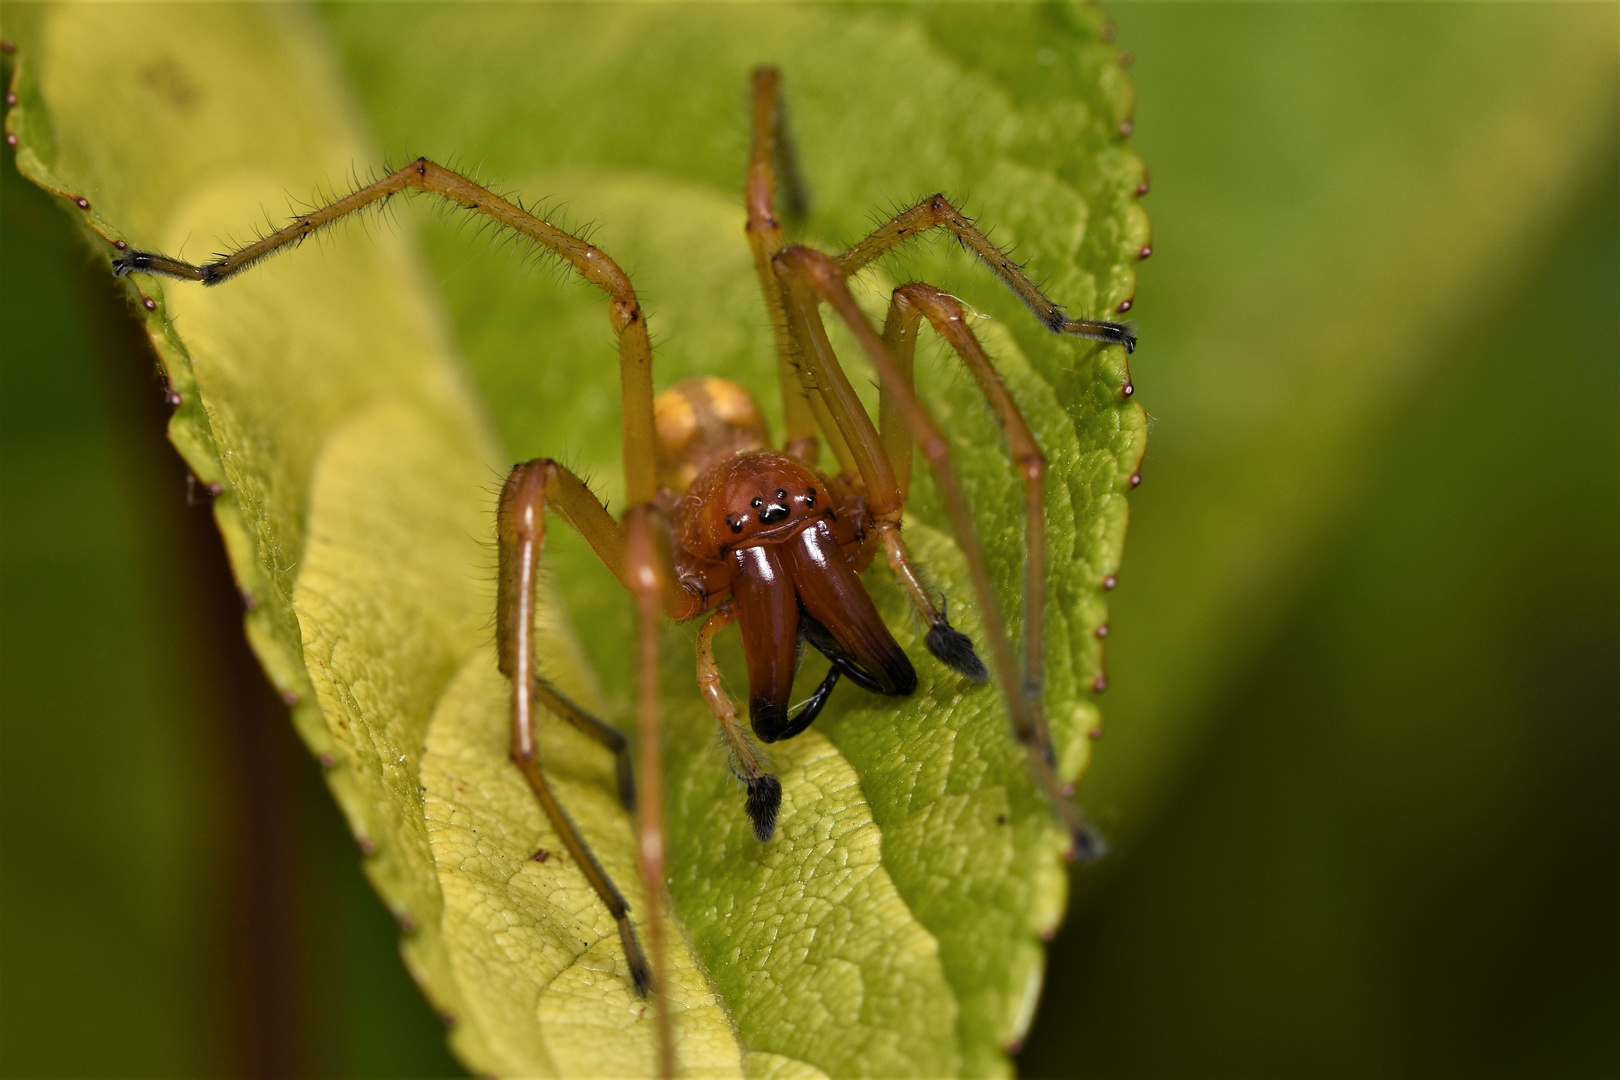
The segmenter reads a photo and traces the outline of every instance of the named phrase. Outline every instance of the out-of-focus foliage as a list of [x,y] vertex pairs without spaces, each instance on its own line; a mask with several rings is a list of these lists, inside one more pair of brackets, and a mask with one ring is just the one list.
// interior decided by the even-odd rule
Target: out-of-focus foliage
[[251,1075],[261,1061],[324,1075],[391,1076],[454,1072],[439,1025],[397,960],[397,926],[356,871],[353,841],[241,637],[241,609],[209,510],[163,435],[168,416],[151,350],[101,266],[86,266],[82,243],[55,203],[8,164],[0,172],[0,297],[5,339],[0,352],[0,794],[0,1069],[7,1075]]
[[[1613,7],[1128,7],[1117,13],[1141,91],[1138,146],[1154,170],[1157,260],[1142,289],[1145,340],[1138,379],[1155,426],[1114,615],[1108,729],[1084,789],[1121,844],[1121,858],[1081,882],[1079,913],[1055,948],[1050,995],[1021,1068],[1036,1075],[1599,1075],[1619,1068],[1607,1020],[1620,1008],[1620,884],[1613,794],[1620,629],[1620,360],[1616,153],[1620,15]],[[1241,77],[1217,58],[1242,54]]]
[[[1115,10],[1142,96],[1134,142],[1155,169],[1155,248],[1136,307],[1147,341],[1133,368],[1156,427],[1112,620],[1109,730],[1080,794],[1104,811],[1123,852],[1099,873],[1078,878],[1085,903],[1054,950],[1051,987],[1022,1066],[1033,1074],[1612,1073],[1607,1023],[1616,1010],[1613,802],[1616,624],[1616,193],[1613,172],[1617,18],[1611,6],[1147,6]],[[93,393],[96,373],[68,334],[86,318],[61,309],[78,255],[18,240],[24,202],[4,189],[3,612],[3,1043],[6,1072],[222,1072],[231,998],[209,988],[248,980],[209,955],[151,947],[207,909],[209,838],[190,831],[220,802],[221,758],[198,759],[191,734],[153,742],[136,734],[205,728],[178,646],[123,669],[30,644],[12,628],[35,623],[94,638],[104,656],[134,656],[180,610],[161,537],[179,497],[138,487],[138,459],[70,398]],[[331,1072],[432,1071],[443,1059],[383,1057],[390,1045],[432,1053],[435,1025],[412,1001],[356,875],[304,877],[314,927],[332,931],[331,909],[372,928],[372,951],[310,948],[302,983],[314,995],[339,972],[344,986],[299,1020]],[[71,514],[100,476],[105,578],[85,574],[71,544],[90,529]],[[73,425],[85,459],[68,459],[50,432]],[[111,878],[140,899],[111,910],[100,887]],[[131,490],[141,495],[122,518],[104,511]],[[405,992],[385,1010],[372,985]]]
[[[1208,1075],[1611,1075],[1618,1064],[1611,1028],[1620,1000],[1615,767],[1620,754],[1620,388],[1620,179],[1610,162],[1552,236],[1534,245],[1506,288],[1516,303],[1464,330],[1368,445],[1362,475],[1257,662],[1212,705],[1214,732],[1185,779],[1055,947],[1051,997],[1073,1020],[1061,1034],[1043,1024],[1021,1064],[1029,1075],[1155,1076],[1195,1070]],[[1088,1048],[1082,1069],[1071,1064],[1075,1046]],[[1168,1026],[1178,1033],[1170,1044],[1151,1037]]]

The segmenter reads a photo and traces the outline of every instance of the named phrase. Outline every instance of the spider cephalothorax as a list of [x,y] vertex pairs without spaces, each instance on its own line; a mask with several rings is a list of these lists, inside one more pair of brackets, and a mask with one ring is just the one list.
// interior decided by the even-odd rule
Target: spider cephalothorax
[[[678,398],[686,407],[657,408],[657,416],[705,416],[712,438],[695,445],[702,470],[683,494],[663,493],[671,508],[676,568],[684,587],[703,594],[705,603],[730,591],[729,606],[739,621],[749,669],[751,725],[765,743],[794,736],[814,721],[841,675],[872,692],[902,696],[916,689],[916,671],[881,619],[857,574],[873,557],[867,546],[867,504],[804,462],[750,445],[756,408],[729,422],[718,415],[717,404],[748,396],[740,386],[711,378],[678,383],[658,399]],[[789,697],[805,641],[832,661],[827,678],[796,715],[789,716]],[[756,830],[766,839],[777,811],[773,805],[755,814]],[[678,462],[661,462],[663,475],[685,475]],[[726,457],[712,453],[715,445],[737,447]],[[734,424],[740,430],[731,438],[722,433]],[[677,441],[660,437],[661,448]]]
[[[1080,856],[1094,852],[1092,836],[1056,777],[1043,709],[1045,568],[1043,453],[954,298],[927,283],[909,282],[895,289],[880,332],[855,302],[845,282],[887,252],[928,230],[945,229],[987,265],[1051,331],[1133,348],[1134,336],[1121,324],[1070,318],[942,194],[923,199],[838,256],[786,243],[775,210],[776,160],[789,161],[774,68],[753,73],[753,135],[745,196],[748,240],[776,340],[785,432],[774,450],[758,407],[744,388],[716,378],[681,381],[654,400],[651,345],[645,317],[628,276],[605,253],[453,171],[422,158],[204,267],[150,252],[125,251],[113,259],[114,274],[157,273],[213,285],[345,216],[410,190],[434,193],[511,229],[558,256],[609,297],[610,322],[619,343],[627,513],[616,521],[578,477],[548,458],[514,466],[501,494],[496,524],[500,563],[496,626],[499,669],[510,679],[511,755],[574,861],[618,925],[630,976],[644,993],[661,963],[658,913],[665,877],[658,765],[658,610],[677,620],[705,617],[697,641],[697,680],[748,791],[745,807],[760,842],[771,839],[782,802],[781,786],[741,725],[714,660],[713,636],[739,622],[748,664],[750,726],[767,743],[795,736],[814,720],[841,678],[880,695],[909,695],[917,686],[917,671],[883,622],[857,574],[881,553],[924,623],[926,648],[951,670],[980,683],[996,672],[1016,737]],[[639,851],[653,937],[652,965],[643,956],[623,898],[557,800],[539,763],[534,730],[538,703],[616,753],[624,804],[636,804],[626,736],[569,701],[537,673],[534,652],[535,593],[548,510],[576,529],[636,599],[644,784]],[[913,356],[924,320],[971,373],[1005,432],[1025,492],[1026,582],[1022,663],[1016,658],[941,431],[913,390]],[[989,669],[912,567],[900,529],[916,446],[923,451],[967,564],[990,658]],[[836,356],[822,320],[822,304],[834,311],[871,363],[880,388],[879,424],[869,417]],[[795,712],[789,707],[793,681],[806,643],[830,661],[818,690]],[[674,1069],[668,1011],[660,1005],[662,1071]],[[804,205],[789,168],[790,205]],[[659,556],[658,533],[667,539],[668,558]]]

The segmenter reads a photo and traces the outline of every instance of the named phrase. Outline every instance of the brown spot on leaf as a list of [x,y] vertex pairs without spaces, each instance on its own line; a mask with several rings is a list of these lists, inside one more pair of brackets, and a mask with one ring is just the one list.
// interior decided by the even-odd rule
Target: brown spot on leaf
[[180,63],[172,57],[165,56],[142,67],[136,73],[138,81],[181,113],[191,113],[201,103],[202,91],[198,84],[190,78]]

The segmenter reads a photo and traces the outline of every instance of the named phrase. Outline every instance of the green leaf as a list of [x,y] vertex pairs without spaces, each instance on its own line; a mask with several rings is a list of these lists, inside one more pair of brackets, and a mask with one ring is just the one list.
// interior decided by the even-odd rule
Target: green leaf
[[[422,231],[449,318],[422,270],[411,208],[390,229],[337,228],[319,249],[283,255],[218,289],[130,278],[180,407],[170,435],[202,481],[222,487],[214,510],[251,608],[247,631],[368,855],[365,870],[404,928],[403,952],[470,1069],[487,1073],[623,1075],[651,1068],[650,1018],[629,991],[611,921],[562,854],[547,825],[506,759],[504,697],[490,642],[492,491],[512,458],[558,456],[588,471],[614,506],[621,501],[613,348],[601,297],[575,282],[515,268],[478,229]],[[745,383],[778,416],[769,334],[740,227],[748,67],[778,62],[815,207],[800,238],[830,248],[855,240],[887,209],[937,189],[961,197],[1074,313],[1099,317],[1130,298],[1147,222],[1134,198],[1142,166],[1120,143],[1131,95],[1092,8],[866,11],[862,9],[336,8],[327,18],[359,96],[387,147],[456,162],[530,198],[555,195],[636,278],[654,333],[659,387],[689,374],[718,373]],[[778,1076],[996,1074],[1028,1025],[1042,973],[1040,937],[1053,931],[1065,904],[1064,838],[1030,780],[995,688],[969,686],[932,661],[887,573],[866,576],[897,637],[919,663],[920,691],[902,704],[841,690],[816,730],[772,750],[786,790],[781,832],[768,846],[755,843],[692,680],[691,626],[668,631],[665,679],[678,1048],[684,1069]],[[200,259],[284,206],[378,163],[319,29],[301,10],[231,8],[165,20],[151,9],[42,8],[17,28],[19,105],[8,119],[25,173],[65,197],[104,257],[114,240]],[[1101,670],[1102,581],[1118,567],[1128,485],[1146,436],[1120,351],[1053,337],[952,244],[927,244],[878,268],[862,297],[876,315],[897,281],[924,277],[960,295],[1049,456],[1048,708],[1065,778],[1082,772],[1097,713],[1085,694]],[[543,670],[608,719],[627,721],[634,682],[626,599],[575,538],[554,529],[540,652]],[[1018,631],[1023,545],[1018,481],[990,411],[951,357],[925,348],[918,380],[944,423],[1011,622]],[[614,801],[609,761],[567,727],[549,724],[541,748],[564,800],[638,911],[629,823]],[[919,476],[906,528],[916,555],[966,631],[979,634],[978,615],[929,479]],[[740,680],[740,651],[723,637],[722,666]]]

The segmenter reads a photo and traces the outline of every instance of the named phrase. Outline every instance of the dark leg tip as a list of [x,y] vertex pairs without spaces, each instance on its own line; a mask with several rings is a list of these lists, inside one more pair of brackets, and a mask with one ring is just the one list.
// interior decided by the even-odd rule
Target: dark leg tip
[[1106,330],[1105,340],[1122,345],[1128,354],[1133,354],[1137,343],[1133,328],[1128,325],[1113,323],[1103,323]]
[[130,251],[112,260],[112,271],[115,278],[122,278],[133,272],[144,270],[150,265],[151,256],[142,252]]
[[1091,826],[1083,824],[1074,834],[1071,848],[1066,854],[1067,859],[1080,865],[1087,865],[1095,862],[1108,854],[1109,848],[1107,843]]
[[781,783],[776,776],[766,774],[747,780],[748,794],[746,804],[747,812],[752,821],[757,840],[762,843],[768,842],[773,836],[776,828],[782,797]]
[[1096,322],[1081,320],[1066,321],[1064,326],[1058,329],[1090,339],[1123,346],[1128,354],[1134,353],[1137,342],[1134,328],[1127,324],[1108,322]]
[[989,675],[987,668],[976,652],[969,636],[951,627],[947,622],[942,621],[929,628],[925,638],[926,647],[933,655],[948,667],[974,682],[983,683],[988,681]]
[[653,984],[651,968],[630,924],[627,916],[619,918],[619,929],[629,971],[637,996],[644,998],[648,996]]

